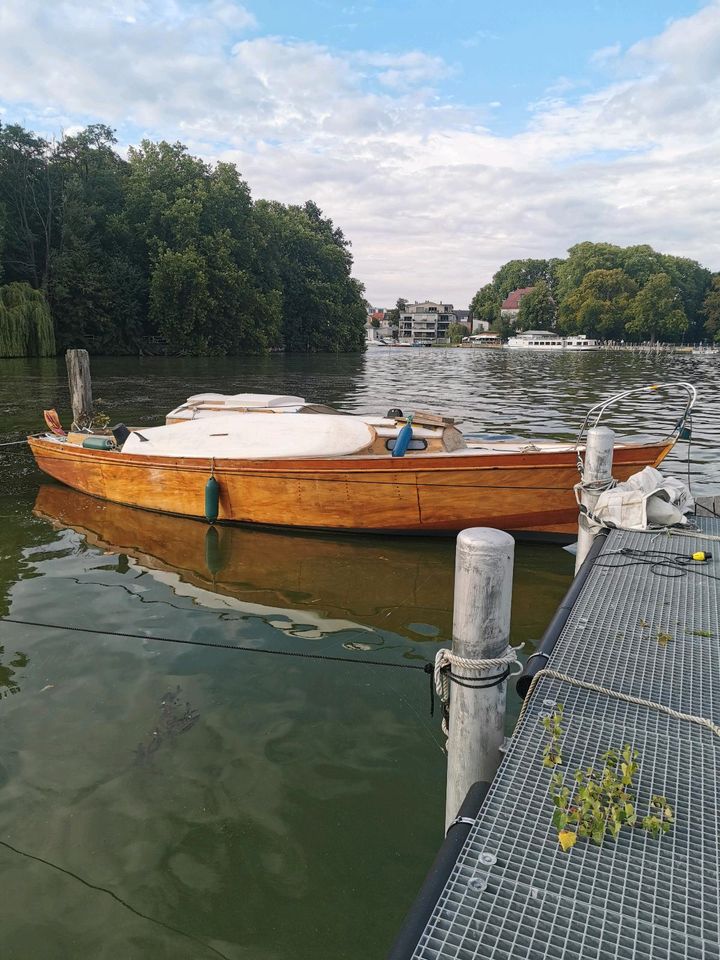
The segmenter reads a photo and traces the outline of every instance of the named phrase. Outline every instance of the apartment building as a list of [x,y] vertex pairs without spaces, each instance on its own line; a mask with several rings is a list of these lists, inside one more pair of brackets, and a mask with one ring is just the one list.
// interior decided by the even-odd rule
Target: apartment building
[[419,344],[431,344],[436,341],[447,341],[449,325],[458,321],[452,304],[429,301],[407,303],[399,318],[399,338],[401,342]]

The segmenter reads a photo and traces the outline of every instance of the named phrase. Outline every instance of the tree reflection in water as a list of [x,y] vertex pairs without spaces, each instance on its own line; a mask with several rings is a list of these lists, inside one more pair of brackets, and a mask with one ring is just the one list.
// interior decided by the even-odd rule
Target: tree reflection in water
[[29,662],[29,657],[20,652],[15,651],[15,659],[10,660],[6,666],[2,661],[5,655],[5,651],[4,646],[0,645],[0,696],[5,697],[9,694],[16,694],[20,692],[21,688],[17,680],[14,679],[17,670],[25,669]]

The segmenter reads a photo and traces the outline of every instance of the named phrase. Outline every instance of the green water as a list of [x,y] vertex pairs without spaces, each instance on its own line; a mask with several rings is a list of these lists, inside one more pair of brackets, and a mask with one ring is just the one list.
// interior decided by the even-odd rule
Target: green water
[[[2,959],[212,958],[275,960],[384,957],[442,839],[445,765],[438,717],[430,719],[427,677],[421,672],[0,624],[0,842]],[[422,666],[447,639],[451,623],[453,544],[448,540],[323,536],[224,528],[209,554],[203,524],[101,504],[44,480],[23,447],[0,447],[0,613],[22,619],[258,648]],[[716,483],[717,366],[709,359],[604,355],[530,358],[502,351],[377,351],[366,357],[274,357],[244,361],[103,359],[93,361],[94,390],[114,420],[153,424],[188,394],[209,390],[293,393],[353,410],[381,412],[394,405],[448,411],[466,418],[466,428],[569,436],[589,402],[612,389],[663,379],[693,378],[703,389],[692,474],[699,489]],[[0,361],[0,443],[41,428],[41,410],[52,405],[69,421],[62,361]],[[518,544],[513,615],[513,642],[539,637],[570,580],[573,559],[557,547]],[[639,426],[650,431],[659,410],[647,408]],[[686,470],[680,452],[669,468]]]

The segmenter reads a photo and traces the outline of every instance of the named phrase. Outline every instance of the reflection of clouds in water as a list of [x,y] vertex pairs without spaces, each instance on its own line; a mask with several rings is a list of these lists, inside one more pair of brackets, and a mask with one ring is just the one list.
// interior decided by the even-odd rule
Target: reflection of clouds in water
[[209,609],[238,612],[243,615],[258,617],[269,626],[291,637],[301,637],[305,639],[320,639],[327,635],[347,630],[373,633],[372,628],[347,620],[328,618],[310,612],[302,611],[303,621],[293,620],[295,611],[251,603],[215,593],[185,582],[179,574],[142,567],[137,561],[129,560],[130,566],[141,569],[155,580],[170,588],[176,596],[189,598],[198,605]]

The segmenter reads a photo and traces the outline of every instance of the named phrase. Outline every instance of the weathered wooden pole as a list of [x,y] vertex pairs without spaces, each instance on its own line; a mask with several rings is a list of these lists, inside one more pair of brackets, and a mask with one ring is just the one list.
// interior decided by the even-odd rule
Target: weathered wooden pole
[[[485,528],[471,528],[461,532],[457,538],[455,572],[452,650],[454,656],[473,660],[499,658],[507,654],[510,629],[514,540],[506,532]],[[483,688],[452,682],[450,688],[447,787],[446,792],[446,829],[454,819],[471,785],[479,780],[491,781],[500,761],[500,748],[503,742],[506,692],[507,682]],[[504,671],[502,667],[469,671],[454,663],[452,673],[462,682],[463,677],[471,682],[496,677]]]
[[[600,494],[612,478],[613,451],[615,435],[609,427],[593,427],[588,430],[580,495],[580,502],[587,511],[593,512]],[[578,521],[578,539],[575,570],[576,574],[591,547],[595,534],[588,522],[585,512],[581,510]]]
[[92,390],[89,357],[87,350],[81,349],[70,349],[65,352],[73,420],[74,424],[81,429],[88,426],[93,417],[93,409]]

